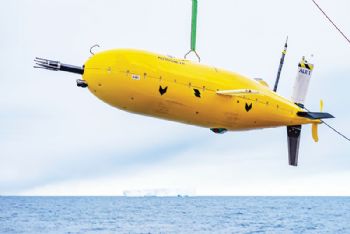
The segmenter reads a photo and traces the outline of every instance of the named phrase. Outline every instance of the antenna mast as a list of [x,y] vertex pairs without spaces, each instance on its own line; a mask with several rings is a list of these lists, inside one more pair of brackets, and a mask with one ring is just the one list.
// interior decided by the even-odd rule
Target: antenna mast
[[282,52],[282,57],[281,57],[279,66],[277,76],[274,87],[273,91],[276,92],[277,90],[278,85],[281,73],[284,63],[285,56],[287,52],[287,50],[288,44],[287,46],[288,39],[288,35],[284,46],[284,50]]

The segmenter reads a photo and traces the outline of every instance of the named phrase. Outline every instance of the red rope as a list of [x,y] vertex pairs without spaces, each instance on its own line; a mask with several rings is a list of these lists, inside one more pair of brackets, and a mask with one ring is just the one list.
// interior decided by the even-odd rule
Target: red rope
[[323,14],[332,24],[346,40],[350,43],[350,40],[348,38],[339,28],[330,18],[322,9],[317,3],[315,0],[312,0],[313,2],[317,7]]

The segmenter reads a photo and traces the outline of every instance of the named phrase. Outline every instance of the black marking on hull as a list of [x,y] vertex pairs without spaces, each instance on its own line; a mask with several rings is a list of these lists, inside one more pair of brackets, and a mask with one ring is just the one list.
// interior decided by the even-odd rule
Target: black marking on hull
[[168,86],[167,88],[167,86],[163,89],[161,85],[159,88],[159,93],[162,95],[166,93],[167,91]]
[[193,89],[194,91],[194,95],[199,98],[201,98],[201,94],[199,90],[197,89]]
[[252,108],[252,103],[249,104],[249,106],[247,102],[245,105],[245,109],[248,113]]

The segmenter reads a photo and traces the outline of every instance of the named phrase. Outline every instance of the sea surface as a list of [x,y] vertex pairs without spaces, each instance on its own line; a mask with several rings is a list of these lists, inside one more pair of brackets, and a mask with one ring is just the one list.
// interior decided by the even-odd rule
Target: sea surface
[[21,197],[1,196],[0,201],[0,233],[343,233],[350,233],[350,197]]

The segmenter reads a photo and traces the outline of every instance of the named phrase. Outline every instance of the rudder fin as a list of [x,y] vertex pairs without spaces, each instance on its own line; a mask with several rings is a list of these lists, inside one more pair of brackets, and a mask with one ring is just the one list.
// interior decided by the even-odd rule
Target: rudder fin
[[298,164],[298,156],[300,141],[300,135],[302,126],[300,125],[295,125],[293,126],[287,126],[287,133],[288,153],[289,165],[293,166],[297,166]]

